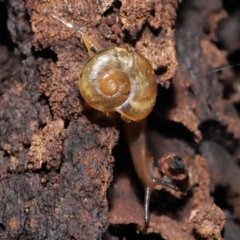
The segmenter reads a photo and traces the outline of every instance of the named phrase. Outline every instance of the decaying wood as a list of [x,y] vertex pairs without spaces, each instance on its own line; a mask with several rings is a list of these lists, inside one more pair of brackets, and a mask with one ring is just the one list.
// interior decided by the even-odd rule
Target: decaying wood
[[[240,218],[239,180],[239,170],[237,163],[239,156],[240,123],[239,118],[239,72],[237,68],[224,69],[220,74],[199,75],[229,64],[239,50],[240,42],[239,33],[234,34],[239,16],[239,12],[232,12],[218,0],[207,0],[199,1],[183,0],[181,4],[176,0],[102,0],[66,1],[10,0],[0,2],[1,21],[0,34],[0,239],[100,239],[102,235],[104,239],[137,239],[143,235],[148,239],[199,239],[222,239],[225,224],[224,239],[234,239],[238,234],[238,225],[233,221]],[[174,154],[182,159],[186,171],[179,184],[181,191],[177,193],[161,189],[156,190],[150,206],[150,223],[148,228],[144,230],[143,213],[143,189],[134,171],[131,160],[118,118],[107,116],[87,107],[80,95],[77,82],[80,70],[89,56],[81,40],[82,33],[86,33],[99,41],[104,48],[118,46],[137,49],[151,62],[159,84],[159,92],[156,106],[148,121],[148,141],[155,167],[154,171],[161,176],[161,163],[168,154]]]

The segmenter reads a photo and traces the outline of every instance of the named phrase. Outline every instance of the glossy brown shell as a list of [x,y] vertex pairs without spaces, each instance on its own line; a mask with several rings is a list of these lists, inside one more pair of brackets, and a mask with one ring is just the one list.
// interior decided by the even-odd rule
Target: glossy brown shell
[[[85,101],[92,107],[103,112],[110,112],[115,111],[120,113],[122,118],[127,121],[138,121],[146,117],[151,112],[156,100],[157,90],[157,86],[154,73],[150,64],[146,58],[138,52],[130,52],[123,48],[116,47],[98,52],[88,60],[84,66],[80,75],[79,86],[81,94]],[[108,86],[115,88],[113,89],[107,90]],[[107,79],[107,83],[103,78]]]

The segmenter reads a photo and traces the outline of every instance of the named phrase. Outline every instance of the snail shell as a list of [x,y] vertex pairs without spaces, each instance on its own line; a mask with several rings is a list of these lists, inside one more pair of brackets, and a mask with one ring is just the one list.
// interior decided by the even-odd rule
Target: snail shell
[[146,117],[151,112],[156,100],[157,90],[157,86],[154,73],[150,64],[144,56],[137,52],[130,52],[123,48],[117,47],[98,52],[88,60],[84,66],[80,75],[79,87],[82,96],[87,103],[92,107],[103,112],[111,112],[115,111],[120,113],[122,118],[126,121],[138,121]]

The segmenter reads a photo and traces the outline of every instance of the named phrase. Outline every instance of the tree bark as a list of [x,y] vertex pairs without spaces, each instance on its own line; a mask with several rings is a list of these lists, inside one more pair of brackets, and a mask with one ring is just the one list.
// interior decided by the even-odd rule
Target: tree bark
[[[222,239],[226,213],[227,217],[224,233],[224,239],[237,239],[239,225],[232,220],[240,218],[239,168],[238,164],[240,148],[239,141],[240,134],[239,107],[239,67],[227,68],[219,72],[210,72],[215,69],[239,63],[240,36],[238,28],[240,4],[236,1],[204,0],[200,1],[184,0],[180,3],[176,0],[115,0],[107,0],[95,1],[91,0],[67,1],[9,0],[0,2],[0,207],[0,239],[114,239],[139,239],[187,239]],[[143,212],[143,188],[134,170],[125,137],[122,133],[121,120],[115,115],[107,116],[87,106],[81,97],[78,88],[78,80],[81,69],[88,58],[87,51],[81,39],[83,33],[95,38],[104,48],[119,46],[135,49],[143,54],[150,62],[156,74],[156,80],[159,84],[157,103],[148,120],[147,135],[152,158],[155,165],[154,171],[161,177],[166,177],[166,159],[173,154],[182,159],[186,172],[182,179],[174,179],[180,184],[181,192],[177,193],[165,190],[156,191],[150,204],[150,223],[148,229],[144,229]]]

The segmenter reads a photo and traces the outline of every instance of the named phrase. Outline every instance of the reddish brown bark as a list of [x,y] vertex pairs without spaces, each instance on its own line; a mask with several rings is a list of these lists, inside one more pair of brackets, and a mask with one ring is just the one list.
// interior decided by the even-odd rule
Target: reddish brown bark
[[[138,0],[64,1],[10,0],[0,2],[0,84],[0,239],[100,239],[110,239],[114,237],[129,239],[197,239],[222,239],[226,213],[224,239],[237,239],[239,226],[233,221],[240,218],[239,179],[239,169],[238,165],[240,128],[239,113],[239,68],[228,68],[218,74],[198,75],[216,68],[240,62],[239,56],[240,37],[236,27],[240,15],[237,1],[230,4],[216,0],[191,1],[185,0],[180,3],[176,0]],[[180,188],[180,192],[168,191],[158,188],[153,195],[150,207],[150,227],[144,230],[143,213],[143,188],[134,171],[128,149],[118,116],[107,116],[92,109],[85,104],[78,91],[78,79],[80,71],[88,57],[87,52],[81,40],[82,33],[86,33],[99,41],[104,48],[119,46],[137,49],[151,62],[159,85],[159,92],[156,106],[148,121],[148,142],[155,165],[154,173],[160,177],[173,174],[172,178]],[[172,169],[172,161],[168,162],[168,156],[176,156],[182,159],[184,171],[176,174]],[[113,174],[114,160],[116,165]],[[72,24],[70,29],[66,24]]]

